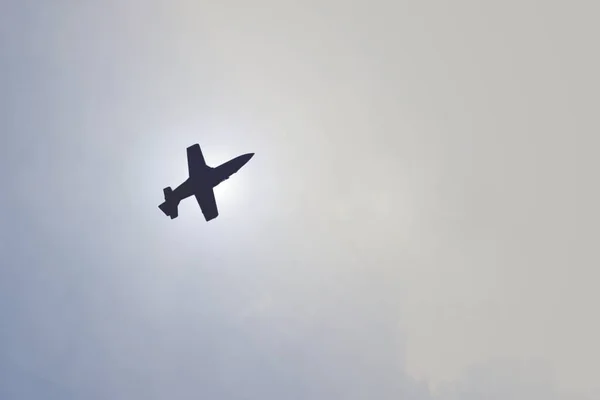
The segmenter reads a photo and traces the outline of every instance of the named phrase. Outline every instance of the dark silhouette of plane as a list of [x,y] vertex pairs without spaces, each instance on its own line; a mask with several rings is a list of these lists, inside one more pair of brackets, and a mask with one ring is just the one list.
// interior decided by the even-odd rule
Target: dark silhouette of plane
[[195,195],[195,197],[207,222],[215,218],[219,215],[213,188],[215,187],[235,173],[253,157],[255,153],[250,153],[239,156],[216,167],[209,167],[206,163],[199,144],[195,144],[187,148],[187,156],[189,177],[173,191],[170,186],[163,189],[165,201],[158,206],[163,212],[166,215],[173,219],[178,216],[178,206],[181,200]]

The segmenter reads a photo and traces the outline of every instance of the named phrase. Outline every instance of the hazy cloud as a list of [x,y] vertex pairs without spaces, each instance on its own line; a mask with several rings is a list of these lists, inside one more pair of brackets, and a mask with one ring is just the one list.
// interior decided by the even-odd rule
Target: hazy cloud
[[[348,2],[214,2],[129,0],[81,3],[6,1],[0,5],[0,129],[0,398],[173,399],[315,398],[448,400],[493,399],[570,399],[598,393],[596,365],[600,356],[595,235],[598,223],[597,156],[597,6],[549,1],[541,8],[533,1],[497,3]],[[194,202],[181,204],[180,218],[173,222],[160,213],[161,189],[186,177],[185,146],[200,142],[212,164],[249,151],[257,153],[245,170],[216,192],[222,216],[206,225]],[[520,364],[531,359],[545,360],[540,364]]]

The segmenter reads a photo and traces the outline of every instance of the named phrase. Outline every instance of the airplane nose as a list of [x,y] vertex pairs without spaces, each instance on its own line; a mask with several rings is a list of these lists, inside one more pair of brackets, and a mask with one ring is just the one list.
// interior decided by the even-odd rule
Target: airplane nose
[[244,164],[248,162],[254,155],[256,153],[248,153],[243,156],[244,162]]
[[248,153],[240,156],[236,159],[237,161],[236,160],[237,169],[238,169],[245,165],[254,155],[254,153]]

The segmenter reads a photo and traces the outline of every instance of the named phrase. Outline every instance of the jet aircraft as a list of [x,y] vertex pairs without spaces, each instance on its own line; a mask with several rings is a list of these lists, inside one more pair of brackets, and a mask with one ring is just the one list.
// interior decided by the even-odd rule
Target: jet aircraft
[[173,190],[169,186],[163,189],[165,201],[158,206],[164,214],[173,219],[178,216],[178,205],[184,199],[194,195],[207,222],[216,218],[219,214],[213,189],[222,182],[228,179],[250,160],[255,155],[252,153],[241,155],[214,168],[207,165],[199,144],[195,144],[187,148],[187,153],[188,171],[189,177],[180,185]]

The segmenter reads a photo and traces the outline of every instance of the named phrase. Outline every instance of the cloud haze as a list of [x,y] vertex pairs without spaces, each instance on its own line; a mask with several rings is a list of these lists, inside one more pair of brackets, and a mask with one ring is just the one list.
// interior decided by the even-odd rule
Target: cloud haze
[[[598,255],[594,247],[599,219],[597,178],[599,58],[596,48],[598,5],[578,3],[521,1],[486,4],[475,2],[319,2],[231,1],[215,2],[130,0],[95,2],[4,1],[0,7],[0,129],[0,227],[0,399],[183,399],[397,399],[434,400],[596,398],[600,390],[596,377],[600,331],[597,309]],[[245,153],[257,153],[248,165],[216,191],[221,217],[207,225],[193,201],[182,203],[178,220],[171,221],[158,210],[163,188],[186,178],[185,146],[200,142],[211,164]]]

